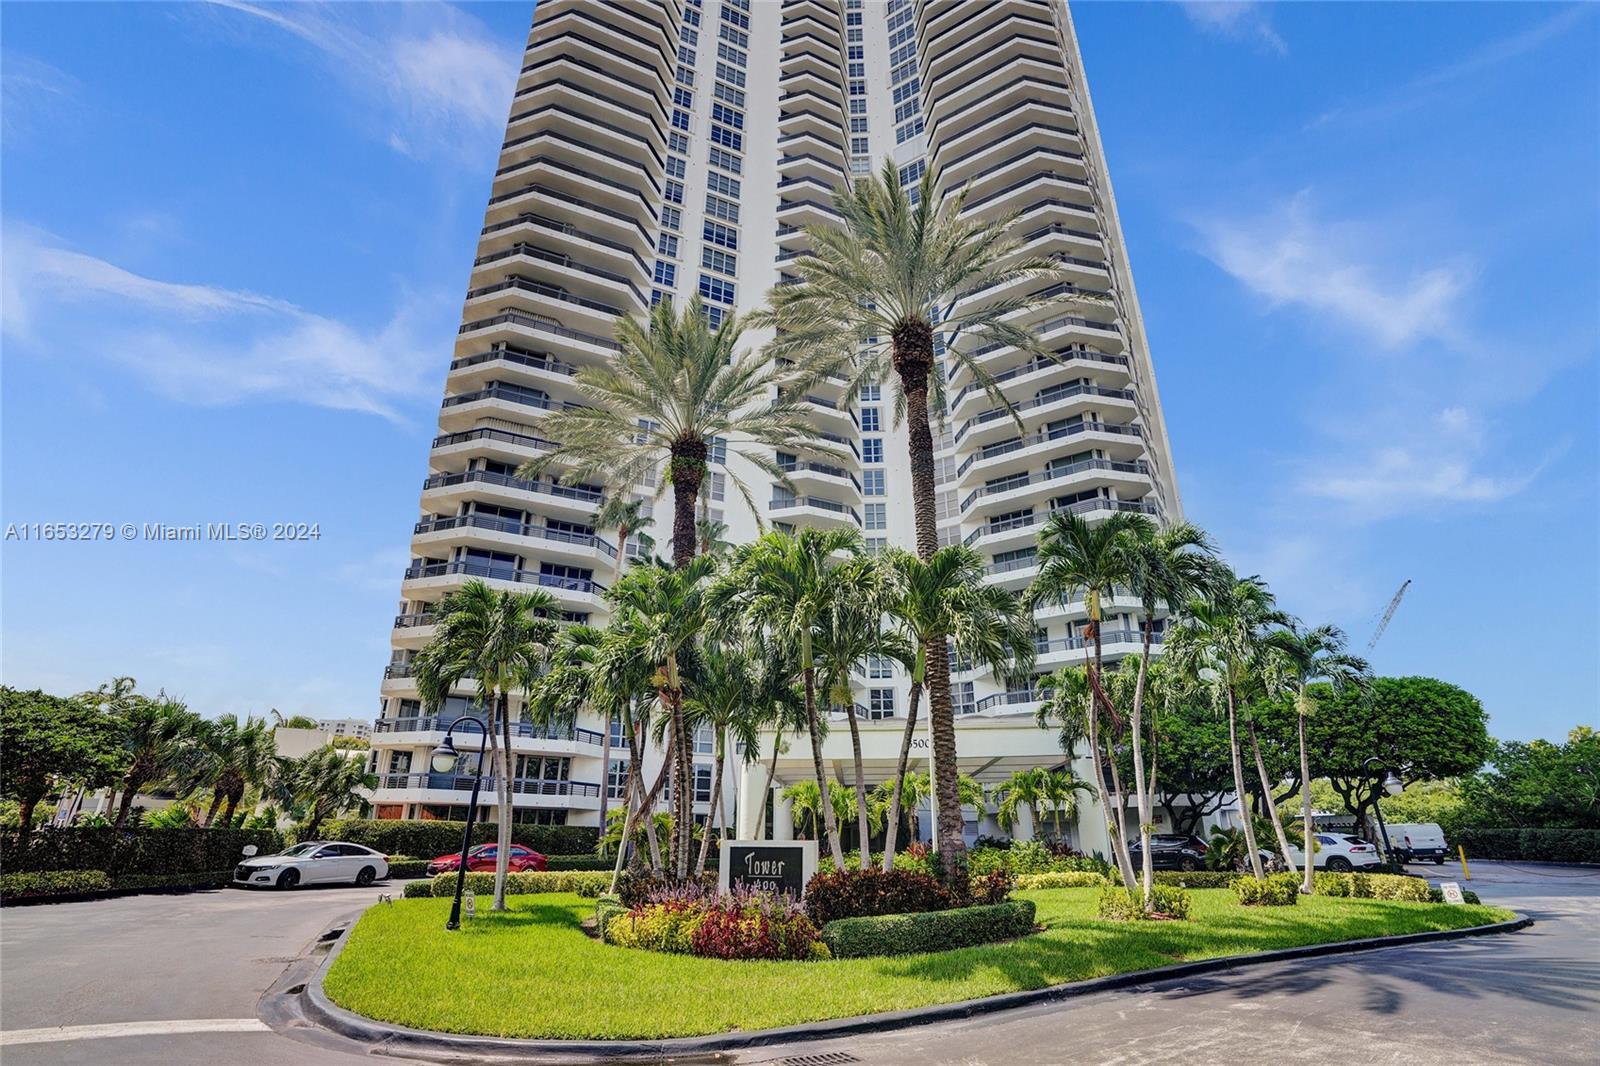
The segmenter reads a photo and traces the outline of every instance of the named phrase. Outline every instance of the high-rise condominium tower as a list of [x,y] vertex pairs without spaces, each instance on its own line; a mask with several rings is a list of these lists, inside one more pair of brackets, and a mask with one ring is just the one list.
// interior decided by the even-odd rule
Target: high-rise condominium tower
[[[712,319],[758,307],[809,248],[805,225],[837,223],[830,196],[889,157],[909,189],[931,170],[936,196],[968,189],[965,211],[976,217],[1014,214],[1028,252],[1055,256],[1071,277],[1032,318],[1056,358],[1040,362],[1002,346],[981,356],[1022,416],[1022,429],[962,372],[949,375],[946,429],[937,443],[941,542],[967,542],[990,560],[993,581],[1022,589],[1032,575],[1037,532],[1053,511],[1098,516],[1124,510],[1175,519],[1179,505],[1153,371],[1070,16],[1063,0],[973,2],[826,0],[539,0],[512,101],[421,496],[373,741],[380,817],[440,817],[462,813],[468,781],[431,772],[426,762],[446,723],[471,703],[466,686],[432,717],[421,708],[408,663],[429,638],[438,599],[473,576],[499,587],[548,590],[570,620],[604,621],[604,590],[621,566],[614,531],[594,528],[595,510],[608,493],[653,497],[659,485],[573,485],[517,479],[517,465],[551,447],[536,427],[541,413],[579,402],[573,373],[613,357],[616,316],[643,316],[654,301],[701,296]],[[751,538],[760,526],[844,525],[862,530],[870,548],[914,543],[904,430],[894,424],[891,381],[845,404],[842,389],[821,384],[810,398],[818,425],[851,455],[843,466],[778,453],[794,487],[774,484],[754,467],[713,466],[706,507],[734,542]],[[557,732],[523,722],[515,734],[515,806],[519,820],[595,824],[603,781],[619,792],[628,753],[618,737],[610,768],[602,767],[600,721]],[[1011,715],[1031,729],[1032,686],[1007,690],[982,671],[954,675],[957,709],[977,723]],[[1039,672],[1083,658],[1081,605],[1039,611]],[[904,713],[907,682],[889,662],[863,666],[857,700],[869,720]],[[1132,604],[1114,601],[1105,629],[1109,650],[1132,647]],[[696,810],[704,815],[711,790],[710,737],[697,738]],[[753,515],[727,481],[732,472],[754,487],[761,513]],[[963,297],[988,301],[1014,294],[1004,287]],[[713,459],[739,465],[741,459],[713,446]]]

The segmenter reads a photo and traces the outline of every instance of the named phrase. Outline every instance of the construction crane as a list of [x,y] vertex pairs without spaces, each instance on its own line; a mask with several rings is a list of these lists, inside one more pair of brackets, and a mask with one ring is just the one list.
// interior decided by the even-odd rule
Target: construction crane
[[1377,625],[1367,647],[1367,652],[1370,653],[1384,633],[1396,611],[1407,589],[1411,583],[1411,579],[1406,579],[1399,588],[1391,600]]

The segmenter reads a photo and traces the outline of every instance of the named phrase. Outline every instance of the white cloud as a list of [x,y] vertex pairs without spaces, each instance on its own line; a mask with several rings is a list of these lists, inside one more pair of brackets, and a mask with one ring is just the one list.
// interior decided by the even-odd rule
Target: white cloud
[[369,97],[388,115],[389,125],[379,136],[398,151],[411,156],[460,154],[461,148],[497,136],[503,129],[518,68],[518,52],[512,43],[496,39],[480,21],[447,4],[431,3],[333,5],[329,4],[266,5],[242,0],[209,0],[213,6],[261,20],[312,46],[356,95]]
[[402,407],[431,394],[442,348],[423,342],[417,301],[406,301],[390,320],[371,330],[311,312],[282,299],[247,291],[149,278],[90,255],[64,248],[45,233],[9,223],[3,247],[4,289],[0,301],[7,339],[50,358],[76,356],[118,363],[168,397],[187,403],[214,405],[268,399],[365,412],[403,421]]
[[1317,219],[1311,209],[1309,192],[1302,192],[1277,208],[1256,217],[1210,219],[1197,224],[1204,240],[1203,253],[1231,276],[1275,305],[1296,305],[1332,319],[1393,349],[1427,338],[1450,341],[1459,335],[1460,300],[1475,272],[1463,261],[1439,263],[1407,270],[1393,266],[1402,249],[1383,247],[1372,227]]
[[1246,0],[1182,0],[1183,11],[1194,24],[1207,32],[1232,39],[1250,40],[1280,55],[1288,54],[1288,45],[1274,28],[1264,5]]
[[0,132],[13,146],[20,139],[36,133],[39,129],[59,122],[63,113],[73,106],[82,88],[76,78],[49,64],[29,56],[6,50],[0,57]]

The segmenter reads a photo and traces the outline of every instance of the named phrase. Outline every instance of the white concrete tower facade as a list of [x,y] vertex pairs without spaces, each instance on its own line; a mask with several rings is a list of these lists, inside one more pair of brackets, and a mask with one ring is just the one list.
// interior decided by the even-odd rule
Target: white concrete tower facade
[[[610,321],[699,293],[711,318],[755,309],[809,249],[804,225],[838,223],[830,195],[891,157],[908,188],[931,170],[936,196],[967,188],[966,210],[975,218],[1014,214],[1029,253],[1054,255],[1071,277],[1032,318],[1055,358],[1042,362],[1005,347],[978,354],[1023,417],[1023,431],[963,374],[946,372],[949,409],[936,439],[941,543],[968,542],[990,561],[991,580],[1020,590],[1033,575],[1036,535],[1051,513],[1132,511],[1171,521],[1181,513],[1151,361],[1070,16],[1064,1],[668,0],[540,0],[534,19],[430,458],[374,741],[380,815],[439,816],[465,803],[465,793],[421,764],[449,718],[467,705],[469,688],[436,718],[423,716],[406,664],[430,634],[430,605],[469,577],[551,591],[573,619],[604,621],[603,589],[619,567],[615,548],[592,525],[602,495],[624,490],[649,499],[658,486],[561,486],[517,481],[514,467],[546,447],[528,417],[578,399],[570,375],[614,351]],[[825,463],[779,452],[791,489],[714,445],[707,508],[737,543],[765,528],[838,525],[861,529],[870,549],[914,543],[905,431],[893,421],[893,382],[884,381],[847,405],[839,383],[822,382],[809,397],[817,425],[848,457]],[[518,818],[593,824],[598,810],[599,729],[596,721],[559,738],[524,729],[518,744]],[[985,725],[986,751],[1001,719],[1032,732],[1033,687],[1007,690],[984,671],[953,676],[958,713]],[[1039,611],[1039,674],[1083,657],[1081,603]],[[857,705],[888,730],[906,710],[907,679],[889,663],[862,664]],[[1108,605],[1107,652],[1131,650],[1133,604],[1119,599]],[[709,790],[709,764],[697,749],[697,793]],[[735,475],[752,488],[754,512],[728,482]],[[974,302],[1010,295],[1000,289],[966,294]],[[609,776],[620,785],[621,752]],[[1031,736],[1017,754],[1040,750]]]

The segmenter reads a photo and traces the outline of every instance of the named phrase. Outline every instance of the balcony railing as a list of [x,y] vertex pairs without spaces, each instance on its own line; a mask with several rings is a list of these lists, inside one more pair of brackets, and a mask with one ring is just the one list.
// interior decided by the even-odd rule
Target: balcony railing
[[[1130,364],[1127,356],[1101,352],[1097,350],[1065,348],[1057,351],[1050,358],[1035,358],[1014,368],[992,376],[994,383],[1001,383],[1051,367],[1063,365],[1074,360],[1108,363],[1126,368]],[[957,392],[950,404],[952,411],[967,394],[981,387],[975,382],[967,385]],[[953,377],[961,367],[952,361],[946,372],[947,380]]]
[[542,539],[598,549],[610,558],[616,558],[616,548],[597,535],[579,533],[520,522],[516,520],[485,514],[469,514],[451,517],[428,519],[417,523],[413,529],[416,534],[439,532],[461,528],[478,528],[525,537]]
[[443,409],[486,400],[498,400],[541,409],[556,411],[581,408],[585,405],[564,401],[553,401],[547,396],[519,386],[502,383],[492,383],[484,388],[445,397],[440,404]]
[[803,471],[807,471],[842,479],[848,479],[859,491],[862,487],[859,481],[853,473],[843,468],[826,464],[810,461],[795,460],[777,463],[778,468],[784,472],[791,474]]
[[957,443],[972,429],[983,424],[1046,406],[1074,396],[1095,396],[1132,401],[1136,398],[1132,389],[1119,389],[1090,385],[1075,384],[1060,386],[1043,392],[1033,399],[1012,404],[1010,408],[996,408],[985,411],[965,421],[956,431],[953,439]]
[[394,628],[407,628],[427,626],[435,624],[437,620],[437,615],[431,612],[413,612],[395,616],[394,623]]
[[491,471],[475,470],[461,472],[436,474],[428,477],[423,484],[424,490],[470,483],[481,483],[556,496],[598,506],[603,502],[603,494],[598,491],[577,486],[562,485],[553,481],[522,479]]
[[456,358],[450,363],[450,370],[454,371],[468,367],[494,361],[502,361],[529,367],[548,373],[564,376],[574,376],[578,368],[574,365],[541,352],[532,352],[501,345],[486,351]]
[[1119,473],[1150,474],[1149,465],[1143,461],[1119,461],[1099,459],[1090,459],[1029,474],[1023,474],[974,489],[961,501],[960,508],[964,512],[979,498],[1013,491],[1020,488],[1049,482],[1091,470],[1102,470]]
[[[381,774],[379,787],[385,789],[426,789],[465,792],[471,792],[475,777],[465,774],[405,773]],[[599,785],[595,783],[534,778],[514,778],[511,782],[511,792],[516,795],[568,796],[599,797]],[[492,794],[497,785],[497,777],[485,774],[481,780],[481,787],[486,794]]]
[[[636,251],[625,244],[589,233],[574,225],[533,212],[524,212],[514,218],[485,226],[481,232],[485,235],[522,225],[530,225],[628,254],[642,267],[647,267],[646,262]],[[583,201],[569,197],[571,201],[583,206]]]
[[549,450],[558,446],[553,442],[536,436],[487,427],[441,435],[434,438],[431,447],[435,449],[478,440],[493,440],[539,450]]
[[458,333],[466,333],[500,324],[507,323],[592,345],[614,351],[621,351],[620,345],[611,339],[565,327],[557,323],[516,311],[507,311],[484,319],[467,322],[459,328]]
[[963,474],[977,461],[990,459],[1026,448],[1062,438],[1090,432],[1142,438],[1142,429],[1137,425],[1130,423],[1116,424],[1093,421],[1084,421],[1023,437],[1014,438],[985,446],[972,453],[958,468],[957,477]]
[[574,260],[566,254],[554,252],[523,242],[519,242],[506,249],[478,257],[474,262],[475,267],[519,256],[549,263],[603,280],[625,285],[643,300],[643,295],[631,279],[617,272],[593,266]]
[[[603,738],[599,731],[582,728],[560,728],[530,721],[515,721],[510,723],[512,737],[557,741],[566,741],[601,746]],[[458,720],[458,716],[410,716],[412,717],[378,718],[374,724],[374,732],[442,732]]]
[[597,595],[605,592],[605,586],[588,579],[576,578],[465,560],[457,560],[452,562],[415,564],[406,569],[404,576],[407,580],[457,575],[463,575],[538,585],[556,589]]
[[548,299],[569,304],[612,317],[620,316],[625,312],[618,306],[574,295],[562,288],[519,276],[512,276],[500,282],[469,290],[466,296],[468,300],[512,290],[530,293]]
[[816,496],[800,496],[792,498],[775,498],[770,501],[769,510],[775,511],[801,507],[810,507],[848,515],[858,526],[862,524],[861,514],[854,508],[840,502]]
[[1105,498],[1096,498],[1074,502],[1065,506],[1051,508],[1046,511],[994,521],[978,527],[963,540],[968,547],[982,537],[1030,527],[1044,523],[1053,516],[1066,513],[1083,514],[1098,511],[1108,511],[1156,515],[1158,511],[1154,504],[1143,501],[1120,500]]

